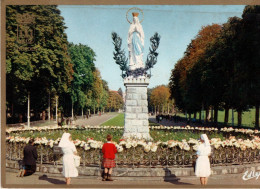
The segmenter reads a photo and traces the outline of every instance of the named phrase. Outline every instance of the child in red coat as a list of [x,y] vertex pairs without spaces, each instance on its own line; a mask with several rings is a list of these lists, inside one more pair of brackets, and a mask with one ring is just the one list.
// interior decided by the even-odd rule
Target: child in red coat
[[107,135],[107,143],[104,144],[102,148],[103,158],[103,162],[102,162],[104,169],[105,167],[102,181],[106,181],[104,180],[110,181],[114,181],[111,179],[112,169],[114,166],[115,168],[115,155],[117,152],[116,146],[110,141],[112,141],[112,137],[111,135]]

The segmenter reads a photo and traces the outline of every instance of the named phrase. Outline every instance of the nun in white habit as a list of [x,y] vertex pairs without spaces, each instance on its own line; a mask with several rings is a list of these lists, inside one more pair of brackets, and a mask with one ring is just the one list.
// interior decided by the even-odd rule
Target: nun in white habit
[[209,140],[206,134],[202,134],[200,139],[201,143],[198,147],[197,153],[196,153],[198,158],[197,158],[196,162],[195,171],[195,175],[200,178],[201,185],[206,185],[207,183],[207,177],[209,177],[211,173],[210,165],[209,156],[211,153],[211,149]]
[[66,182],[66,184],[70,184],[71,180],[70,176],[71,177],[77,177],[78,175],[78,171],[75,165],[74,160],[74,155],[78,154],[77,153],[76,148],[73,142],[72,141],[71,134],[69,133],[64,133],[62,136],[62,137],[58,146],[61,147],[63,154],[63,170],[62,174],[64,175]]

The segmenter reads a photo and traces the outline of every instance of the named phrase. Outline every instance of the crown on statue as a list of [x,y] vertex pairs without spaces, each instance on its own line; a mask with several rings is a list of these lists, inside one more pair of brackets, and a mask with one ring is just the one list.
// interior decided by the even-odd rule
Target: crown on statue
[[132,13],[133,17],[138,17],[139,13],[138,12],[134,12]]
[[18,14],[16,19],[18,23],[23,24],[29,24],[34,22],[35,20],[34,16],[28,13],[24,13],[26,14]]

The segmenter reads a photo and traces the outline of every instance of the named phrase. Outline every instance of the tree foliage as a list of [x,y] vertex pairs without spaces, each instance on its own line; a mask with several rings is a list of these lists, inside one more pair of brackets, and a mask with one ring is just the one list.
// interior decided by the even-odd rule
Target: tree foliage
[[163,111],[167,109],[167,106],[170,101],[170,92],[169,88],[163,85],[162,85],[154,88],[151,92],[150,99],[149,101],[152,106],[156,107],[156,109],[160,112],[165,112]]
[[[196,37],[188,46],[183,58],[179,60],[172,71],[169,85],[171,90],[171,97],[175,99],[176,104],[181,110],[193,113],[201,110],[202,106],[206,109],[213,108],[215,113],[214,120],[217,121],[217,113],[218,109],[223,108],[227,111],[226,116],[228,116],[228,110],[233,107],[238,113],[238,125],[241,125],[242,112],[253,106],[256,108],[256,126],[259,127],[259,103],[260,95],[259,91],[260,87],[260,67],[259,60],[260,44],[259,46],[260,37],[259,33],[260,29],[260,6],[246,6],[243,13],[242,18],[232,17],[226,23],[221,26],[217,25],[207,26],[203,28]],[[224,122],[228,123],[226,117]]]
[[[8,110],[10,110],[12,117],[17,113],[25,113],[28,92],[31,92],[31,108],[36,112],[46,109],[48,105],[48,94],[57,95],[67,91],[72,79],[73,70],[70,58],[68,54],[68,46],[67,37],[64,31],[66,28],[59,10],[56,5],[45,6],[41,5],[33,6],[21,6],[11,5],[6,7],[6,67],[7,99]],[[19,25],[17,22],[17,15],[27,13],[31,15],[35,18],[34,31],[34,43],[32,44],[36,51],[23,51],[18,48],[27,44],[17,44],[17,30]]]
[[[95,66],[95,53],[88,45],[68,43],[65,31],[66,27],[64,23],[64,19],[60,14],[60,10],[55,5],[20,6],[12,5],[6,7],[6,70],[7,96],[7,115],[18,118],[18,114],[25,115],[27,111],[27,97],[29,92],[31,97],[31,112],[34,114],[33,119],[39,119],[39,113],[47,110],[50,95],[51,112],[55,111],[56,96],[58,96],[58,107],[62,114],[66,116],[71,116],[72,104],[76,114],[84,110],[89,109],[95,111],[96,108],[105,108],[107,103],[109,90],[107,82],[102,79],[99,72]],[[17,17],[26,13],[36,18],[33,26],[34,32],[34,42],[31,47],[36,51],[25,51],[20,48],[28,44],[18,44],[17,32],[20,34],[24,26],[17,23]],[[18,122],[14,118],[12,122]]]
[[107,107],[106,107],[108,111],[118,111],[118,110],[123,108],[123,103],[124,105],[123,99],[118,93],[117,91],[109,91],[109,96],[108,100]]

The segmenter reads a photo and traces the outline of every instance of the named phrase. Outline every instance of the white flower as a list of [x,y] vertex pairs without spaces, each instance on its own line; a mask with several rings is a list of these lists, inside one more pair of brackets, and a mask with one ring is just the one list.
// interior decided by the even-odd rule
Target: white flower
[[197,151],[198,150],[198,146],[200,145],[197,144],[195,145],[193,145],[192,149],[193,147],[193,150]]
[[137,147],[137,141],[132,141],[132,145],[133,147]]
[[144,147],[144,151],[147,152],[149,152],[151,148],[149,147],[151,146],[147,145]]
[[90,150],[90,145],[86,143],[84,146],[84,150],[87,150],[85,151]]
[[123,147],[119,145],[116,145],[117,149],[117,150],[119,153],[123,151]]
[[184,143],[184,150],[189,151],[190,150],[190,146],[186,143]]
[[156,152],[158,147],[156,144],[152,144],[151,146],[151,150],[152,152]]
[[123,141],[120,141],[119,145],[124,146],[122,145],[126,145],[126,141],[125,140],[121,140]]
[[132,144],[131,146],[131,142],[127,142],[125,145],[127,149],[131,148]]
[[96,142],[91,142],[90,145],[91,148],[98,148],[98,146]]
[[172,148],[176,146],[178,144],[173,140],[169,140],[167,144],[169,148]]
[[85,141],[81,141],[80,147],[84,147],[86,143]]
[[190,138],[188,142],[190,144],[195,144],[195,145],[199,143],[199,141],[195,139],[191,138]]

